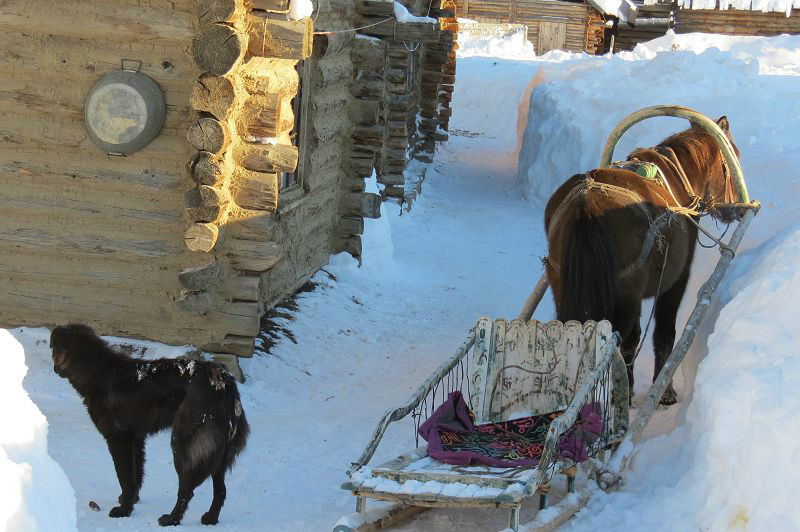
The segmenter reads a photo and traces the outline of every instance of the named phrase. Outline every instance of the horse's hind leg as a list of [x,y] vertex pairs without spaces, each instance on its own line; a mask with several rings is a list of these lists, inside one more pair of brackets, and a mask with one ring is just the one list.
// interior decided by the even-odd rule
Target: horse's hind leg
[[636,349],[639,343],[641,334],[641,329],[639,321],[641,310],[641,299],[638,303],[630,301],[623,303],[620,308],[625,309],[624,313],[619,313],[615,318],[614,327],[620,331],[622,338],[620,348],[621,353],[625,362],[628,374],[629,392],[629,400],[632,401],[634,384],[634,361],[636,354]]
[[201,523],[205,525],[217,525],[220,511],[225,501],[226,495],[225,476],[226,468],[224,464],[212,475],[213,485],[213,499],[210,508],[201,518]]
[[[655,381],[673,349],[676,333],[675,327],[677,314],[687,284],[690,270],[687,266],[681,276],[671,287],[656,298],[655,305],[655,326],[653,338],[655,361],[653,381]],[[677,395],[670,380],[660,402],[664,405],[671,405],[677,403]]]

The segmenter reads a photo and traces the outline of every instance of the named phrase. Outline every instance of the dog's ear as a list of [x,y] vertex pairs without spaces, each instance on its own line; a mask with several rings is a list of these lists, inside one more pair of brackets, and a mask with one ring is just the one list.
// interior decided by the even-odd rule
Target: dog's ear
[[52,349],[58,346],[62,346],[64,345],[67,333],[67,328],[63,326],[56,326],[52,331],[50,337],[50,348]]

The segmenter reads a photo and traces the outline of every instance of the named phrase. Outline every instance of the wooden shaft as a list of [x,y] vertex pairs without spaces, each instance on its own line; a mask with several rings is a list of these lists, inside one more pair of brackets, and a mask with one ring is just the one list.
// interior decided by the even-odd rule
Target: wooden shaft
[[546,485],[543,485],[539,491],[539,510],[543,510],[547,508],[548,504],[548,501],[549,486],[547,486],[548,489],[544,489]]
[[679,339],[639,409],[636,417],[621,444],[609,463],[609,467],[598,478],[598,483],[602,489],[612,488],[618,482],[621,472],[626,466],[636,446],[640,441],[647,425],[658,405],[664,392],[671,381],[677,369],[687,352],[696,334],[698,328],[710,305],[711,300],[723,277],[750,223],[760,208],[759,202],[752,202],[751,207],[738,224],[726,248],[720,250],[722,254],[713,273],[703,285],[698,295],[696,304]]
[[520,515],[519,517],[520,509],[518,508],[511,508],[509,511],[509,528],[514,532],[518,532],[520,523]]
[[234,201],[238,206],[253,210],[272,211],[277,208],[278,196],[278,173],[252,171],[245,168],[238,168],[233,172],[231,188],[231,194]]
[[535,310],[546,292],[549,283],[548,281],[546,272],[543,272],[541,276],[527,300],[518,318],[526,322],[530,320]]

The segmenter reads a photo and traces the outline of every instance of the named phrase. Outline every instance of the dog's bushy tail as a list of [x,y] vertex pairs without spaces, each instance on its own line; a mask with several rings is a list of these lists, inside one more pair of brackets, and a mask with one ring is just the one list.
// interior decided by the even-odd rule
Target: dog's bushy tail
[[250,427],[244,411],[236,384],[232,380],[231,385],[226,386],[226,396],[225,400],[228,404],[227,411],[233,413],[228,444],[225,451],[223,462],[226,469],[230,470],[233,466],[240,453],[244,450],[250,431]]

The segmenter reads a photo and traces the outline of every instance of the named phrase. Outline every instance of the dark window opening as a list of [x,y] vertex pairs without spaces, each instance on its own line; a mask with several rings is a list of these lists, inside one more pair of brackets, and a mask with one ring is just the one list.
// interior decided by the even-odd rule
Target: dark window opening
[[[296,70],[300,79],[298,86],[298,91],[295,97],[292,101],[292,109],[294,116],[294,124],[291,136],[292,144],[301,151],[300,140],[304,122],[303,93],[303,70],[305,65],[305,61],[299,61],[296,66]],[[298,160],[298,164],[293,172],[283,172],[279,177],[278,187],[279,192],[286,191],[301,185],[300,164]]]

